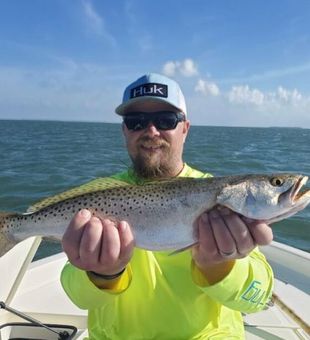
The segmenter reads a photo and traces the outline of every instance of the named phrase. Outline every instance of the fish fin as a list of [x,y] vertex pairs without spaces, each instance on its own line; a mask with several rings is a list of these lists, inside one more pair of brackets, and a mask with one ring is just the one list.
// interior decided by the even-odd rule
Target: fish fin
[[15,217],[20,215],[15,213],[0,212],[0,258],[17,244],[18,242],[9,234],[7,225],[10,220],[11,217]]
[[199,242],[195,242],[195,243],[189,245],[183,248],[178,249],[169,254],[169,256],[177,255],[178,254],[187,250],[188,250],[197,244]]
[[48,197],[32,205],[27,209],[27,213],[33,213],[49,206],[71,198],[74,198],[86,194],[95,192],[102,191],[114,188],[119,187],[129,186],[130,184],[126,182],[112,178],[108,177],[109,178],[98,178],[92,181],[80,186],[50,197]]

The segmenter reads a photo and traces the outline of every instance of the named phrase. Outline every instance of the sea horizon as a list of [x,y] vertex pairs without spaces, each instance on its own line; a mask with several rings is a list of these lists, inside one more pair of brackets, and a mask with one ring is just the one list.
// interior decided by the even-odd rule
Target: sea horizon
[[[11,119],[4,118],[0,118],[0,122],[3,121],[21,121],[48,122],[53,122],[74,123],[91,123],[98,124],[96,123],[113,124],[120,124],[121,122],[100,121],[78,120],[70,120],[64,119],[66,120],[52,119],[41,119],[25,118],[19,119],[21,118],[9,118]],[[310,127],[288,126],[258,126],[236,125],[199,125],[191,123],[191,126],[204,127],[226,128],[244,128],[273,129],[297,129],[310,130]],[[189,119],[190,121],[190,116]]]

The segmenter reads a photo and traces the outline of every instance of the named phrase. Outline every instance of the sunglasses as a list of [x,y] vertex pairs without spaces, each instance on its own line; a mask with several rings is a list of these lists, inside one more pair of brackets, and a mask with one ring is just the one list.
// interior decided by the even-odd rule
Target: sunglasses
[[186,120],[184,114],[178,112],[178,113],[171,111],[161,111],[157,112],[151,112],[153,113],[145,112],[131,112],[125,115],[123,120],[128,130],[135,131],[139,131],[147,128],[151,121],[154,126],[155,126],[157,130],[171,130],[175,129],[178,123]]

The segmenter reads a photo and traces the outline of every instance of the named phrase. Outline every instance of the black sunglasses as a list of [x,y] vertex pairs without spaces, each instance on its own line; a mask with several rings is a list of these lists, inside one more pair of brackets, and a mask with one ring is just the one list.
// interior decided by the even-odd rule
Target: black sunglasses
[[157,112],[151,112],[153,113],[145,112],[131,112],[125,115],[123,119],[126,126],[129,130],[135,131],[139,131],[144,129],[148,126],[150,122],[155,126],[157,130],[171,130],[175,129],[178,123],[186,120],[184,115],[180,112],[177,113],[172,111],[161,111]]

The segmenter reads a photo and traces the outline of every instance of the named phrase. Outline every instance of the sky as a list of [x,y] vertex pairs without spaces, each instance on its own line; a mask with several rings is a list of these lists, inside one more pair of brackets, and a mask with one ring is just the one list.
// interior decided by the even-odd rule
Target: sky
[[121,122],[120,118],[114,112],[115,107],[120,104],[124,88],[142,75],[151,72],[162,73],[174,79],[180,84],[186,99],[189,119],[193,125],[245,126],[264,127],[274,126],[310,128],[310,0],[304,0],[212,0],[165,0],[149,1],[135,0],[117,1],[95,0],[0,0],[0,119],[28,119],[109,122]]

